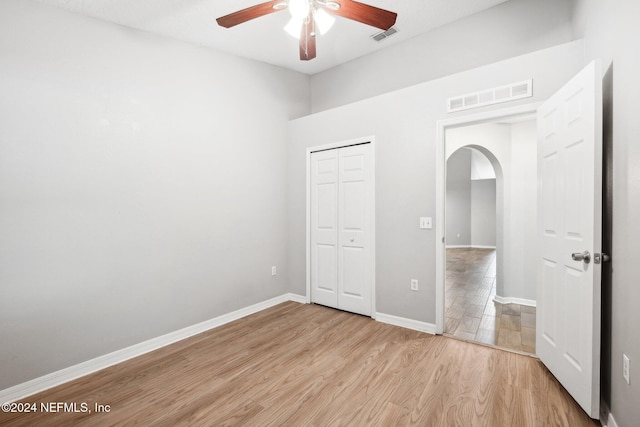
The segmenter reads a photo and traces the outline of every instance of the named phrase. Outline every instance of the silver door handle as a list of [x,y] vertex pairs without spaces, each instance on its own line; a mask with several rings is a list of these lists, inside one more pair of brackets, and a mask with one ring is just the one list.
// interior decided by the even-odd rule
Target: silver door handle
[[582,261],[587,264],[589,264],[591,259],[591,254],[587,251],[585,251],[580,253],[581,252],[572,253],[571,258],[575,261]]

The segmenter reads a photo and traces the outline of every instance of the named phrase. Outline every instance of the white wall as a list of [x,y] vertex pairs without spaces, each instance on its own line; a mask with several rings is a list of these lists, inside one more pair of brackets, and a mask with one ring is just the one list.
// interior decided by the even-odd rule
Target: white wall
[[[315,75],[311,79],[312,106],[313,112],[318,112],[467,70],[571,41],[573,37],[571,26],[571,0],[511,0],[487,10],[368,55]],[[455,92],[450,95],[458,95],[466,92]]]
[[471,179],[474,180],[495,179],[496,175],[495,171],[491,162],[483,153],[475,149],[471,149],[472,156],[471,161]]
[[[496,179],[473,179],[474,174],[486,175],[488,171],[479,170],[487,166],[490,170],[489,175],[495,176],[492,165],[482,153],[474,149],[466,148],[460,148],[447,159],[446,172],[446,226],[445,239],[447,247],[496,247]],[[478,163],[482,168],[478,168]]]
[[446,198],[447,214],[445,240],[448,246],[471,246],[471,182],[470,178],[471,164],[471,150],[465,149],[461,149],[452,154],[447,161],[447,172]]
[[530,255],[536,251],[537,245],[537,140],[536,120],[510,124],[512,166],[511,171],[511,201],[510,205],[511,227],[510,237],[512,244],[511,249],[514,254],[520,254],[511,259],[512,265],[513,283],[506,291],[508,296],[532,300],[536,299],[536,287],[537,267],[535,262]]
[[288,120],[309,113],[308,77],[296,73],[68,13],[25,0],[0,1],[0,385],[1,389],[288,292],[287,274],[271,277],[272,264],[287,272],[286,145]]
[[[638,80],[640,33],[638,18],[640,14],[640,1],[575,0],[575,36],[585,38],[586,62],[599,57],[603,64],[604,115],[605,166],[608,171],[607,191],[605,199],[605,216],[611,220],[604,223],[603,250],[612,253],[612,263],[603,267],[602,354],[602,396],[619,426],[637,425],[640,415],[640,379],[638,365],[640,358],[640,285],[640,271],[637,267],[637,254],[640,250],[640,184],[640,145],[637,140],[640,133],[640,121],[638,117],[638,100],[640,96],[640,84]],[[631,383],[627,385],[622,376],[622,357],[624,353],[631,359]]]
[[471,180],[471,215],[470,219],[471,235],[471,247],[496,247],[496,179],[483,179],[481,180]]
[[[547,98],[573,76],[581,68],[583,49],[581,41],[536,52],[387,94],[294,120],[290,124],[289,165],[289,253],[291,290],[297,293],[305,293],[305,153],[307,147],[372,135],[376,136],[376,291],[377,311],[425,322],[435,323],[435,259],[436,241],[435,230],[422,230],[418,228],[418,217],[435,215],[437,207],[435,197],[435,156],[436,122],[442,119],[464,115],[469,112],[446,114],[446,99],[453,95],[492,87],[533,77],[535,84],[534,98],[517,101],[511,105],[540,101]],[[420,280],[420,292],[412,292],[409,285],[411,277]],[[491,109],[505,107],[499,105],[486,108]]]
[[502,217],[496,226],[501,228],[496,246],[498,251],[496,294],[501,297],[509,297],[536,301],[536,271],[529,255],[535,251],[537,190],[536,149],[537,141],[535,121],[526,121],[519,123],[488,123],[448,129],[446,135],[446,155],[449,156],[461,147],[472,145],[485,148],[491,152],[499,163],[501,168],[502,192],[498,197],[502,197]]

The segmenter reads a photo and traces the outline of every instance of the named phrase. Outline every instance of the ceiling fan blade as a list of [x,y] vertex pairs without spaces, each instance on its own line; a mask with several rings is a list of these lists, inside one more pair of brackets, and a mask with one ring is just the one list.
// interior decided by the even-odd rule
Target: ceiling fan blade
[[314,22],[311,13],[306,21],[302,26],[301,30],[301,34],[299,47],[300,55],[300,60],[307,61],[316,58],[316,38],[314,28]]
[[341,7],[337,10],[333,10],[329,8],[324,9],[329,13],[363,23],[383,30],[387,30],[393,26],[396,22],[397,14],[393,12],[351,0],[337,0]]
[[[216,19],[217,23],[222,27],[229,28],[256,18],[286,9],[286,2],[283,6],[283,0],[275,0],[264,3],[244,9],[238,11]],[[277,5],[281,7],[273,7]]]

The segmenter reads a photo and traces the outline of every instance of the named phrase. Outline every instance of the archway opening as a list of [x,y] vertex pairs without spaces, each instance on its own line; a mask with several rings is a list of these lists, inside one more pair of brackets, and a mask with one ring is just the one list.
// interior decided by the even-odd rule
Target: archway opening
[[[502,281],[503,223],[503,176],[502,167],[494,154],[486,147],[470,144],[448,153],[446,164],[446,232],[445,326],[444,332],[464,339],[477,340],[478,331],[485,334],[495,333],[495,325],[489,325],[484,316],[497,315],[493,300],[496,294],[496,286]],[[497,337],[480,337],[481,341],[495,341]]]

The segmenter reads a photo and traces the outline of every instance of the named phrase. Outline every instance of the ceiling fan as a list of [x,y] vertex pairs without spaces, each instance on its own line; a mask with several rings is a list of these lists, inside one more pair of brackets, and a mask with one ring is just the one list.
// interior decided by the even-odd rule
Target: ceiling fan
[[330,29],[335,20],[334,15],[357,21],[386,31],[395,24],[397,17],[396,13],[352,0],[274,0],[263,3],[217,18],[217,22],[220,26],[228,28],[268,14],[288,9],[291,15],[291,19],[284,29],[290,34],[300,40],[300,59],[304,61],[310,60],[316,57],[316,37],[317,33],[323,34]]

